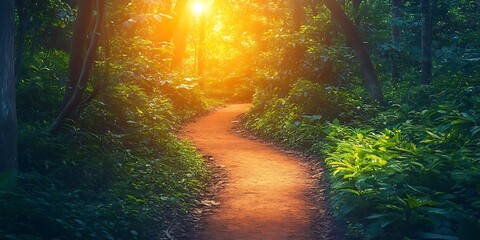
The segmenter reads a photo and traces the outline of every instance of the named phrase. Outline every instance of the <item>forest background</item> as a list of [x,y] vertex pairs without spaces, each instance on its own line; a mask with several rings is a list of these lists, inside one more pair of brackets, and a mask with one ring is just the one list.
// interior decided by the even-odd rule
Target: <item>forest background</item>
[[224,102],[253,100],[253,107],[243,120],[244,126],[257,135],[321,157],[329,173],[329,199],[336,217],[351,239],[478,239],[480,211],[480,92],[479,88],[480,34],[480,2],[473,0],[358,0],[342,1],[328,0],[274,1],[252,0],[219,0],[202,2],[205,11],[197,12],[191,10],[192,1],[144,0],[93,0],[77,1],[47,0],[4,0],[0,5],[0,55],[1,96],[0,135],[0,238],[10,239],[93,238],[109,239],[124,238],[130,239],[169,238],[172,225],[184,218],[195,204],[195,198],[208,182],[209,171],[201,157],[192,147],[174,136],[181,124]]

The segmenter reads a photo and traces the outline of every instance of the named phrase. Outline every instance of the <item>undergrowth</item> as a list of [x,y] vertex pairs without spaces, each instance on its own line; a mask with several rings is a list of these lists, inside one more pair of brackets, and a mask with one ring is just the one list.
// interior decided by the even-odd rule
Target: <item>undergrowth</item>
[[[190,145],[178,139],[174,134],[181,123],[205,111],[205,107],[198,91],[192,83],[175,76],[168,82],[142,78],[145,67],[129,68],[127,72],[119,59],[113,59],[111,63],[111,77],[102,92],[86,107],[81,119],[77,123],[67,122],[61,132],[53,136],[45,133],[57,112],[63,96],[63,86],[59,84],[61,76],[65,76],[68,57],[64,52],[47,50],[36,54],[18,86],[19,146],[19,182],[17,188],[0,192],[0,239],[160,239],[167,238],[169,227],[184,216],[191,208],[196,194],[203,189],[208,172],[201,157]],[[103,74],[93,75],[93,81],[99,81]],[[103,62],[97,62],[97,69],[102,69]],[[87,92],[94,92],[90,86]]]
[[342,87],[336,88],[303,80],[295,83],[284,98],[279,96],[279,89],[272,84],[258,90],[254,99],[254,106],[243,120],[247,128],[264,137],[276,140],[290,147],[297,148],[324,157],[329,172],[330,198],[336,217],[348,224],[348,236],[353,239],[478,239],[480,212],[480,110],[479,85],[473,77],[455,75],[453,79],[439,79],[430,86],[419,86],[403,83],[387,86],[386,96],[392,101],[388,108],[375,107],[360,97],[365,93],[352,87]]

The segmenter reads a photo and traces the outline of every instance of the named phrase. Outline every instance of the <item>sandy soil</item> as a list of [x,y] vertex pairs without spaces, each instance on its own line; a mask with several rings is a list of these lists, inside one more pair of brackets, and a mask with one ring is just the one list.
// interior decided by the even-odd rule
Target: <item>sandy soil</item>
[[200,225],[191,238],[212,240],[225,239],[320,239],[332,239],[330,230],[319,228],[328,228],[331,223],[326,211],[312,198],[312,190],[318,190],[316,182],[311,175],[307,165],[284,151],[276,149],[269,144],[243,137],[235,133],[234,127],[236,118],[249,109],[250,104],[234,104],[218,110],[186,126],[180,134],[191,141],[200,151],[226,172],[227,182],[213,199],[201,201],[206,205],[215,207],[213,213],[205,216],[200,221]]

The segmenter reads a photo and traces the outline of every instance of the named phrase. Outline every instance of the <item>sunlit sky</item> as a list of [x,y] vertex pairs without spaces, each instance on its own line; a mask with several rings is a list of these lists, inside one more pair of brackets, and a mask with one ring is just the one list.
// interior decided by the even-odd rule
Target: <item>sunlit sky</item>
[[191,9],[193,13],[195,16],[199,16],[206,12],[209,4],[204,1],[199,1],[197,0],[191,4]]
[[202,1],[198,1],[194,2],[191,6],[191,9],[196,16],[198,16],[205,12],[206,8],[206,4]]

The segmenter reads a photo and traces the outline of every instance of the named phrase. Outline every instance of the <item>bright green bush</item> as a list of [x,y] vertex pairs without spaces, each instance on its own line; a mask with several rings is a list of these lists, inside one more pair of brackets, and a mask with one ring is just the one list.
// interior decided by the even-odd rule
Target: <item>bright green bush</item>
[[[440,137],[441,133],[430,131],[418,126],[411,126],[407,124],[393,131],[387,129],[382,132],[358,133],[338,142],[336,149],[329,154],[326,163],[332,175],[332,202],[340,218],[355,222],[364,222],[367,234],[365,238],[377,238],[402,239],[405,235],[413,238],[441,233],[445,236],[457,236],[462,238],[474,233],[476,228],[468,227],[479,216],[468,211],[479,208],[480,195],[470,191],[478,188],[479,184],[475,179],[479,177],[479,165],[474,153],[478,147],[467,143],[459,149],[453,146],[451,138]],[[409,140],[414,133],[419,133],[413,140]],[[460,228],[467,232],[460,233]]]
[[252,110],[245,117],[245,126],[264,137],[271,138],[291,147],[299,148],[324,157],[330,177],[330,200],[336,216],[347,223],[348,235],[355,239],[476,239],[480,225],[480,155],[480,121],[478,85],[474,77],[457,76],[453,79],[439,79],[430,86],[414,86],[404,83],[386,85],[386,94],[393,103],[386,109],[376,108],[366,103],[359,97],[361,92],[355,89],[339,89],[333,98],[318,85],[303,81],[295,83],[286,97],[281,97],[274,91],[263,88],[257,92]]
[[[165,235],[165,231],[191,209],[196,194],[202,190],[208,173],[202,158],[192,147],[178,139],[174,134],[181,123],[205,111],[205,107],[198,91],[194,85],[172,74],[172,81],[166,83],[151,77],[160,76],[166,69],[150,67],[151,59],[144,57],[145,65],[129,66],[123,65],[114,57],[109,64],[98,62],[91,83],[99,83],[104,75],[98,72],[109,66],[110,75],[100,93],[85,109],[77,123],[67,122],[61,132],[53,136],[45,133],[58,111],[63,97],[63,88],[61,79],[65,76],[68,57],[64,52],[46,51],[35,54],[29,70],[18,84],[19,132],[19,183],[16,189],[0,192],[0,239],[158,239]],[[93,86],[88,86],[87,95],[93,91]]]
[[286,97],[280,97],[282,90],[275,86],[276,83],[266,84],[266,88],[259,88],[254,96],[253,107],[245,116],[245,125],[253,131],[266,137],[271,138],[291,146],[310,149],[310,146],[317,144],[319,139],[324,139],[326,135],[331,134],[332,130],[332,125],[323,123],[338,123],[340,122],[349,123],[353,121],[362,122],[370,116],[376,111],[371,105],[365,103],[361,103],[353,97],[356,93],[349,92],[350,90],[345,88],[335,87],[311,82],[307,80],[300,80],[293,84]]

